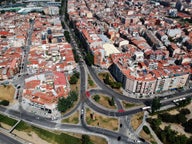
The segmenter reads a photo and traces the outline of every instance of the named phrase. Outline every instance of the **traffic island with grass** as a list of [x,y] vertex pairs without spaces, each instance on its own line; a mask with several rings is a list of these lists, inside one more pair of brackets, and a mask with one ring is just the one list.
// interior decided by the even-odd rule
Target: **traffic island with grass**
[[91,78],[89,74],[88,75],[88,89],[95,88],[97,87],[93,80]]
[[106,129],[114,131],[117,131],[118,129],[119,123],[118,118],[107,117],[103,115],[101,115],[97,113],[96,113],[88,108],[86,110],[86,121],[88,125],[96,127],[100,127]]
[[106,108],[116,110],[114,109],[118,109],[117,108],[115,105],[114,99],[111,97],[104,95],[100,95],[102,94],[98,95],[94,95],[92,96],[93,100],[99,104],[100,105]]
[[144,126],[140,133],[139,132],[140,137],[147,141],[148,142],[152,144],[157,144],[155,141],[155,140],[151,134],[148,128],[149,127]]
[[134,130],[136,130],[141,124],[143,119],[144,113],[145,112],[140,112],[131,117],[131,125]]
[[95,143],[99,142],[99,144],[107,144],[107,141],[103,138],[97,136],[93,136],[83,135],[75,133],[64,133],[60,131],[51,131],[39,128],[35,126],[30,125],[22,121],[16,126],[16,127],[12,134],[14,134],[19,137],[32,143],[49,144],[83,144],[83,141],[89,139],[89,144],[97,144]]
[[62,123],[74,124],[78,124],[79,122],[79,111],[77,111],[69,117],[62,120]]
[[121,101],[122,105],[124,109],[129,109],[136,106],[140,106],[138,104],[132,103],[125,101]]

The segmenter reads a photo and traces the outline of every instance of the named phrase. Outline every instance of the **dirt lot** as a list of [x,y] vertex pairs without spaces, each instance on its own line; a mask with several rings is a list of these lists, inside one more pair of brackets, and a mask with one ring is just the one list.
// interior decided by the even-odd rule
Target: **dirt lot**
[[155,142],[155,140],[151,134],[146,134],[142,129],[139,135],[148,142],[150,143],[151,142]]
[[131,118],[131,124],[134,130],[136,130],[140,125],[142,123],[144,112],[140,112],[136,114]]
[[47,142],[48,141],[43,140],[40,138],[39,137],[35,132],[28,132],[30,133],[21,131],[15,130],[12,132],[19,137],[23,139],[32,143],[33,144],[52,144]]
[[11,128],[12,127],[6,124],[1,122],[0,125],[3,129],[10,130]]
[[73,86],[71,83],[70,87],[71,91],[75,91],[80,89],[80,80],[79,78],[77,84],[73,84]]
[[3,86],[2,84],[0,87],[0,100],[9,100],[7,101],[12,102],[14,98],[15,90],[15,88],[11,85]]

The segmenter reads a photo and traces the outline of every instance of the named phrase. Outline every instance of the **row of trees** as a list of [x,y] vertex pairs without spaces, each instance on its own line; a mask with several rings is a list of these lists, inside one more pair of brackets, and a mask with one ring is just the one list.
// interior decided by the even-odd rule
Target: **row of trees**
[[79,61],[79,55],[77,53],[76,49],[71,50],[73,51],[74,58],[76,63],[80,62]]
[[70,91],[70,92],[67,98],[65,98],[63,97],[58,100],[58,106],[57,104],[58,111],[62,112],[66,112],[66,110],[67,110],[73,106],[74,102],[78,100],[78,93],[75,91]]
[[179,107],[183,107],[191,103],[191,98],[190,97],[185,100],[179,101],[178,104]]
[[160,119],[164,122],[171,123],[177,123],[182,125],[183,126],[185,131],[189,133],[192,133],[192,119],[187,120],[186,115],[190,114],[190,110],[188,109],[183,109],[179,111],[181,112],[180,113],[175,115],[170,115],[169,113],[159,114],[158,117]]
[[80,76],[79,72],[75,72],[70,78],[69,83],[72,84],[76,84],[77,83]]
[[[160,109],[161,105],[160,100],[161,99],[157,97],[153,99],[151,103],[151,107],[152,113],[153,113]],[[180,101],[176,104],[179,104],[177,106],[179,107],[183,107],[191,103],[191,98],[186,98],[188,99]]]
[[152,113],[153,113],[160,109],[161,106],[160,99],[157,97],[152,100],[151,109]]
[[183,109],[179,114],[173,115],[170,114],[166,112],[166,113],[159,114],[158,117],[160,119],[164,122],[169,123],[174,123],[183,124],[187,122],[187,120],[186,115],[190,113],[191,112],[187,109]]
[[64,31],[64,35],[67,42],[70,43],[71,39],[68,31]]
[[94,56],[90,53],[88,52],[85,57],[85,61],[88,66],[90,66],[94,64]]

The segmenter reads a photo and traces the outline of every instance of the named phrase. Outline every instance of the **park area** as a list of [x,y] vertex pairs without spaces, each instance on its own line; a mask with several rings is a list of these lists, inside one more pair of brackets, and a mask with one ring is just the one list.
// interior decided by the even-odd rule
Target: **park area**
[[147,120],[153,130],[161,141],[161,142],[166,144],[170,143],[177,144],[191,144],[192,142],[192,114],[191,116],[192,110],[192,103],[185,105],[179,105],[173,108],[168,109],[170,110],[159,111],[159,112],[155,114],[150,116]]
[[0,100],[6,100],[10,102],[12,102],[14,98],[15,90],[15,88],[11,85],[1,85],[0,88]]

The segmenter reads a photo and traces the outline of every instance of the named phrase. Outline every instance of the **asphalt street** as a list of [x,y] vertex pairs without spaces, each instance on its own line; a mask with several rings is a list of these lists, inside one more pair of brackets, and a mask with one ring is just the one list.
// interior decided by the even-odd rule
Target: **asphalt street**
[[[150,100],[144,99],[138,99],[130,97],[125,96],[114,91],[109,87],[104,84],[98,77],[93,68],[85,65],[85,63],[82,58],[79,63],[80,69],[80,81],[81,85],[80,92],[80,99],[75,107],[69,112],[62,116],[62,118],[70,115],[80,108],[81,112],[80,121],[81,121],[80,125],[64,124],[55,122],[50,119],[39,116],[25,111],[25,110],[21,109],[18,111],[10,109],[8,111],[5,107],[0,107],[0,111],[18,119],[21,119],[33,125],[54,130],[56,129],[70,131],[72,130],[77,131],[75,130],[89,131],[93,133],[100,134],[107,136],[109,139],[113,139],[117,143],[120,141],[126,144],[130,144],[137,143],[135,140],[127,136],[123,130],[119,132],[115,132],[97,127],[88,126],[85,120],[85,106],[88,106],[97,112],[103,114],[107,116],[118,117],[122,117],[121,122],[127,123],[126,122],[125,116],[132,115],[141,111],[142,111],[141,107],[137,107],[132,109],[127,110],[123,110],[122,103],[121,105],[120,100],[124,100],[130,102],[141,104],[145,103]],[[99,89],[93,89],[89,91],[90,95],[99,94],[105,94],[113,97],[117,106],[118,110],[108,110],[94,103],[91,98],[86,96],[87,86],[86,88],[87,80],[87,75],[88,71],[96,84],[101,88]],[[22,83],[22,87],[24,84],[24,80],[27,69],[27,59],[30,48],[31,42],[31,36],[33,28],[33,21],[31,27],[28,32],[29,36],[28,36],[25,56],[23,60],[23,67],[21,73],[21,77],[14,78],[12,82],[16,85]],[[65,22],[63,16],[61,16],[61,19],[64,24],[67,31],[69,31],[70,36],[72,45],[75,50],[80,51],[76,44],[74,36],[68,26]],[[2,140],[2,144],[4,144],[3,141],[4,139],[5,144],[11,144],[13,143],[15,144],[20,143],[10,137],[8,138],[2,134],[0,134],[0,140]],[[192,89],[187,91],[171,95],[166,96],[169,98],[178,96],[182,97],[184,95],[185,97],[191,97],[191,95],[185,95],[188,93],[192,93]],[[174,98],[160,101],[163,106],[172,104]],[[79,57],[82,57],[81,53],[79,53]],[[127,128],[130,126],[128,124]]]
[[4,134],[5,133],[0,132],[0,144],[22,144],[22,143],[14,139],[9,136]]

